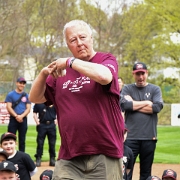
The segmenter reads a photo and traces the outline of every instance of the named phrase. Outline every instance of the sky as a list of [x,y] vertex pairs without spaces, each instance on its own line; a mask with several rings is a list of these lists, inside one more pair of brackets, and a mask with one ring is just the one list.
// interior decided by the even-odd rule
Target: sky
[[118,6],[124,4],[131,5],[132,3],[141,1],[143,0],[91,0],[91,3],[100,5],[103,9],[107,8],[108,5],[111,5],[111,7],[116,7],[118,4]]
[[[99,6],[101,9],[106,11],[109,10],[107,11],[112,10],[110,11],[114,10],[118,10],[116,11],[121,12],[122,7],[126,4],[128,6],[129,6],[133,3],[137,2],[141,2],[144,0],[90,0],[92,1],[88,1],[97,7]],[[109,14],[111,14],[110,12]]]

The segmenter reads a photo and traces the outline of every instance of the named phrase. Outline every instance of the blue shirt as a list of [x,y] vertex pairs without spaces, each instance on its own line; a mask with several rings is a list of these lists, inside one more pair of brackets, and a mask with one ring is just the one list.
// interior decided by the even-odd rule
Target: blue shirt
[[[30,104],[31,103],[28,98],[28,94],[26,92],[26,95],[22,97],[20,102],[19,103],[14,109],[15,112],[20,115],[21,114],[26,110],[26,104]],[[18,93],[14,90],[10,92],[9,92],[6,97],[5,102],[11,102],[12,104],[13,105],[21,96],[23,92],[22,93]]]

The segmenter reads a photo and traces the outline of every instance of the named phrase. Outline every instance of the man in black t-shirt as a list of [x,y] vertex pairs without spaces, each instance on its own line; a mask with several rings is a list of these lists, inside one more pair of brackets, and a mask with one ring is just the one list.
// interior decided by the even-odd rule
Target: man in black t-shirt
[[37,147],[35,156],[36,158],[36,165],[37,167],[41,166],[41,158],[43,154],[43,149],[44,143],[46,136],[48,137],[49,151],[50,157],[50,161],[49,165],[51,166],[55,166],[55,159],[56,155],[55,151],[56,135],[56,111],[54,107],[55,106],[47,106],[44,104],[35,104],[33,110],[33,116],[37,126],[36,128],[37,132],[37,140],[36,138],[37,143]]

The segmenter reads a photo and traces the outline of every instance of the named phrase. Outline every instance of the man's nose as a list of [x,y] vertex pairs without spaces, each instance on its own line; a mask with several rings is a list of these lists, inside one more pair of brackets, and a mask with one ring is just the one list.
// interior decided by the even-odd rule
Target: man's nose
[[78,37],[77,42],[78,45],[82,45],[82,42],[80,38],[79,39]]
[[144,75],[145,74],[141,73],[140,72],[139,77],[143,77]]

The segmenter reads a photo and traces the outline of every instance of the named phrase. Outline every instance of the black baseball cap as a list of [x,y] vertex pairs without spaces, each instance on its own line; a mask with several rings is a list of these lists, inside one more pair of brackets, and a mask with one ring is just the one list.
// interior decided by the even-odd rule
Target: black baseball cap
[[12,133],[8,132],[7,132],[3,134],[2,133],[0,141],[2,145],[2,142],[6,139],[11,138],[15,140],[16,142],[16,135]]
[[165,169],[167,170],[164,170],[162,177],[163,178],[171,178],[175,180],[177,180],[177,174],[174,170],[170,169]]
[[138,62],[134,64],[133,69],[133,73],[140,72],[147,72],[147,68],[146,64],[145,64],[141,62]]
[[26,82],[25,78],[21,77],[20,76],[17,80],[17,82],[22,82],[26,83]]
[[1,149],[0,150],[0,155],[6,156],[5,157],[7,160],[9,156],[8,154],[5,150]]
[[145,180],[161,180],[159,177],[155,176],[150,176]]
[[44,171],[43,171],[40,176],[40,180],[52,180],[52,177],[53,171],[48,169]]
[[13,163],[9,161],[4,161],[0,163],[0,171],[3,171],[8,170],[14,172],[16,172],[16,167],[15,169],[14,163]]

